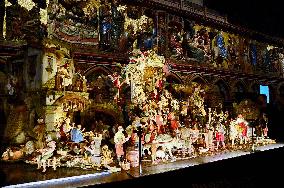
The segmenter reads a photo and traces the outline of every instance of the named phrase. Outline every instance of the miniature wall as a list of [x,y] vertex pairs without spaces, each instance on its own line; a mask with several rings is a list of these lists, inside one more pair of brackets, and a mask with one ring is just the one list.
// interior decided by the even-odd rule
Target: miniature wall
[[42,56],[43,58],[42,52],[40,49],[30,48],[28,48],[27,52],[27,56],[25,60],[25,64],[26,68],[23,75],[26,82],[26,87],[30,89],[31,90],[36,90],[41,89],[42,83],[43,72],[42,71],[43,68],[42,63]]
[[44,55],[42,64],[43,68],[43,72],[42,83],[43,85],[47,83],[48,81],[49,80],[55,77],[57,70],[57,59],[55,55],[56,54],[49,53],[45,53]]

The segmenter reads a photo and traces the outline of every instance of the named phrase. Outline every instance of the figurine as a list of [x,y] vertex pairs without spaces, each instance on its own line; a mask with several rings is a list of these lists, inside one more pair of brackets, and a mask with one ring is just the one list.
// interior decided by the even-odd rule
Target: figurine
[[122,82],[120,81],[121,77],[116,71],[113,75],[108,75],[108,76],[112,81],[114,85],[117,89],[117,92],[114,98],[115,100],[119,100],[121,87],[122,85],[125,81]]
[[101,162],[100,151],[101,148],[99,147],[101,146],[102,134],[98,134],[100,135],[96,135],[96,137],[94,137],[94,139],[91,143],[90,147],[83,147],[87,150],[85,151],[89,151],[91,155],[91,160],[90,162],[97,166],[99,166]]
[[192,148],[193,150],[192,146],[191,137],[191,131],[189,127],[189,124],[185,125],[187,126],[181,128],[181,136],[180,136],[184,143],[182,150],[183,157],[184,156],[185,156],[186,153],[192,153]]
[[196,144],[197,141],[199,136],[199,130],[196,122],[193,126],[193,129],[190,130],[191,134],[190,132],[191,136],[191,142],[194,144]]
[[230,130],[229,135],[229,139],[230,137],[232,147],[234,147],[235,143],[235,140],[238,136],[237,124],[235,120],[231,120],[229,126]]
[[119,125],[118,130],[115,134],[114,138],[116,153],[118,161],[119,161],[119,163],[124,155],[123,144],[128,141],[130,137],[129,136],[126,138],[123,132],[124,130],[122,126],[120,126]]
[[4,153],[2,155],[2,160],[7,161],[12,160],[12,161],[21,159],[24,155],[24,153],[23,149],[19,149],[15,150],[15,148],[12,148],[8,147]]
[[121,164],[121,168],[124,170],[129,170],[131,165],[129,164],[131,163],[126,160],[124,160]]
[[84,129],[81,130],[81,125],[77,125],[77,129],[76,127],[73,127],[70,133],[71,135],[71,141],[76,142],[74,143],[79,143],[83,141],[84,141],[84,137],[82,131],[83,133]]
[[101,159],[101,163],[102,165],[107,167],[107,166],[113,162],[112,153],[109,149],[107,145],[104,145],[101,150],[102,155]]
[[33,130],[36,134],[36,139],[37,141],[35,143],[35,147],[38,149],[42,149],[44,146],[44,141],[45,127],[44,120],[41,118],[40,117],[37,121],[37,125],[35,126]]
[[59,160],[55,157],[53,157],[52,162],[52,167],[54,171],[55,171],[58,166],[61,166],[59,165],[60,163],[59,164],[60,160]]
[[268,125],[268,118],[267,117],[263,112],[262,117],[263,120],[261,124],[262,133],[262,137],[267,138],[268,136],[268,128],[267,123]]
[[163,124],[164,125],[162,114],[160,110],[158,113],[158,115],[156,115],[156,121],[158,135],[159,134],[165,133],[164,132]]
[[242,115],[243,114],[239,114],[236,120],[236,122],[238,125],[240,130],[239,135],[240,133],[240,144],[246,143],[244,144],[246,144],[248,140],[247,132],[248,130],[248,123],[244,118]]
[[54,152],[56,147],[56,143],[55,141],[51,141],[47,144],[48,148],[40,149],[41,155],[40,154],[37,158],[38,169],[43,168],[43,171],[41,172],[46,172],[47,159],[48,160],[52,155],[53,157],[53,152]]
[[171,112],[168,118],[170,121],[170,127],[174,132],[175,134],[177,132],[179,127],[180,127],[179,118],[176,116],[175,116],[173,112]]
[[152,142],[151,147],[151,158],[153,165],[155,163],[156,159],[157,155],[156,157],[157,145],[157,144],[155,140],[156,136],[157,136],[157,132],[156,129],[155,129],[152,134],[152,139],[151,137]]
[[222,125],[219,121],[216,128],[215,138],[216,136],[216,150],[218,150],[220,142],[221,143],[224,150],[225,147],[225,141],[224,143],[225,136],[225,132],[224,125]]
[[35,146],[34,142],[30,140],[31,141],[28,141],[25,145],[24,152],[25,150],[25,155],[31,155],[35,150]]
[[213,142],[214,135],[213,137],[214,132],[213,128],[208,122],[206,125],[206,137],[205,135],[206,148],[211,149],[212,149],[214,145]]

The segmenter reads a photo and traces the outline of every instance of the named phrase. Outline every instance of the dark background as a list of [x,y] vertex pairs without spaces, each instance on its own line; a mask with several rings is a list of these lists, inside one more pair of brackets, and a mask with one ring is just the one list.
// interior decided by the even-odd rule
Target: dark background
[[284,28],[283,24],[284,24],[283,20],[284,16],[283,6],[279,5],[281,1],[272,0],[266,1],[268,0],[237,0],[233,1],[229,0],[204,0],[204,6],[217,11],[222,14],[227,15],[229,23],[237,25],[260,32],[266,34],[273,36],[278,37],[284,38]]

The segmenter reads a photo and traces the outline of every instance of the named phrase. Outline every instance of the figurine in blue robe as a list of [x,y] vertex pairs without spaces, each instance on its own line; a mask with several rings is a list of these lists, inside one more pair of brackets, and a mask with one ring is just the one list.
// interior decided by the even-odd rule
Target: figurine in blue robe
[[71,141],[76,142],[74,143],[79,143],[83,141],[84,139],[83,134],[81,129],[81,125],[78,125],[77,129],[76,127],[73,128],[70,133],[71,137]]

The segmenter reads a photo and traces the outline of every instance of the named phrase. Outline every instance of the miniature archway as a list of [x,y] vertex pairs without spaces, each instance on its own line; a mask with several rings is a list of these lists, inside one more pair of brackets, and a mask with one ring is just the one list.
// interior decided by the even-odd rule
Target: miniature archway
[[197,75],[192,76],[189,81],[190,82],[195,82],[202,85],[208,84],[208,81],[200,75],[199,74],[195,74]]
[[234,91],[240,93],[245,93],[246,92],[246,88],[243,82],[241,81],[239,81],[235,83],[234,87]]
[[81,119],[82,114],[89,105],[90,103],[88,99],[88,96],[83,96],[79,95],[76,93],[66,93],[66,94],[58,98],[53,104],[57,109],[54,109],[52,113],[49,109],[48,113],[51,116],[56,117],[52,119],[57,119],[57,118],[70,116],[70,117],[75,124],[81,124],[82,122],[82,117]]
[[7,60],[5,58],[1,57],[0,58],[0,64],[5,64]]
[[112,74],[112,71],[106,67],[104,66],[100,66],[94,65],[96,66],[93,66],[86,70],[83,74],[84,75],[87,77],[94,74],[94,73],[99,74],[103,74],[105,75]]
[[98,102],[99,102],[104,99],[109,99],[109,98],[111,95],[111,89],[113,86],[112,82],[111,81],[108,77],[108,75],[110,75],[113,73],[109,69],[103,66],[94,66],[90,68],[84,73],[87,81],[87,89],[90,95],[90,99],[94,99]]
[[168,23],[168,27],[173,30],[177,31],[181,31],[183,27],[182,20],[175,20],[174,16],[172,19],[172,21],[171,19]]
[[215,85],[218,87],[218,93],[223,100],[225,101],[229,100],[230,96],[229,92],[229,88],[226,82],[222,79],[219,79],[215,81],[214,84]]
[[174,89],[175,85],[178,85],[183,83],[182,79],[176,74],[171,72],[167,75],[166,76],[166,85],[165,89],[166,89],[176,98],[181,98],[183,94],[180,92],[178,92]]
[[0,139],[2,140],[4,136],[4,131],[2,131],[6,129],[6,118],[5,111],[4,102],[0,97],[0,124],[1,128],[0,135]]
[[217,108],[221,108],[226,107],[224,108],[229,108],[231,104],[229,103],[230,101],[230,91],[228,86],[226,82],[222,79],[219,79],[215,80],[211,85],[211,91],[209,99],[210,99],[209,102],[210,102],[209,106]]
[[103,104],[96,103],[92,103],[86,111],[83,118],[83,123],[87,128],[88,129],[92,129],[93,126],[96,126],[95,123],[100,123],[100,121],[101,121],[103,125],[107,125],[111,127],[115,125],[115,124],[122,125],[124,124],[123,114],[118,110],[118,106],[113,103],[109,102],[110,103],[101,103]]
[[212,89],[207,85],[209,85],[207,80],[199,74],[197,74],[193,75],[189,80],[189,83],[196,83],[198,84],[205,90],[204,103],[206,107],[210,106],[210,102],[209,102],[211,99],[211,91]]
[[4,93],[3,94],[5,93],[5,86],[7,83],[7,75],[4,73],[0,71],[0,93]]
[[260,91],[259,93],[259,83],[257,82],[253,82],[250,86],[249,88],[250,92],[256,95],[259,95]]
[[247,90],[244,83],[242,81],[238,81],[233,85],[232,89],[232,93],[234,97],[237,101],[241,101],[242,99],[246,97]]
[[180,76],[175,73],[170,72],[170,73],[166,75],[166,80],[168,83],[181,84],[183,83],[182,78],[181,80]]
[[279,105],[278,108],[279,106],[282,110],[284,107],[284,82],[280,82],[282,83],[279,83],[277,87],[277,91],[276,91],[277,93],[277,97],[278,95],[277,100],[277,105]]
[[284,82],[282,82],[278,84],[277,89],[278,96],[283,97],[284,97]]

